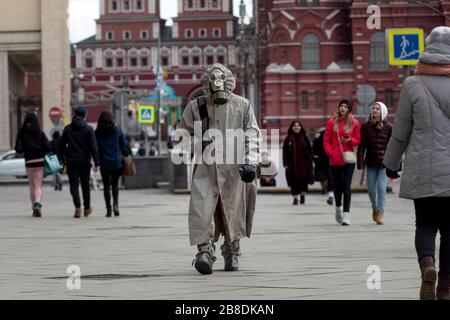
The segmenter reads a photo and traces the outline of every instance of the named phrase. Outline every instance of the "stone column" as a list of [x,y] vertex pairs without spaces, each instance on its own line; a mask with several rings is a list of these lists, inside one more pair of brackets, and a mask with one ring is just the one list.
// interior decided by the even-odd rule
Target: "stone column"
[[41,22],[42,26],[42,80],[43,102],[43,129],[48,135],[54,126],[51,121],[48,115],[49,111],[52,107],[59,107],[65,118],[71,118],[70,109],[70,46],[68,24],[68,0],[42,0],[41,6],[42,18]]
[[6,151],[10,149],[10,132],[9,111],[10,107],[9,102],[9,79],[8,52],[4,51],[0,51],[0,151]]

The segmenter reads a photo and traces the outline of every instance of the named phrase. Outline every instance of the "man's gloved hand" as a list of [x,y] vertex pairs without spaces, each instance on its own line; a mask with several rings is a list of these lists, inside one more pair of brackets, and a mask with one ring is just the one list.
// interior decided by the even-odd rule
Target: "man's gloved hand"
[[256,177],[256,166],[248,164],[245,164],[240,167],[239,171],[241,178],[241,180],[247,183],[249,183],[253,182]]
[[397,179],[401,176],[398,173],[398,171],[393,171],[387,168],[386,169],[386,173],[387,177],[391,178],[392,179]]

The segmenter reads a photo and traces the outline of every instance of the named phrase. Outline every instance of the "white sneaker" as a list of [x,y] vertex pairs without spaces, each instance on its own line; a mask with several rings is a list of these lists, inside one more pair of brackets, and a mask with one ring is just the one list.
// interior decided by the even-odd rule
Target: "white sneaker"
[[335,207],[336,210],[335,215],[336,222],[340,225],[342,224],[343,220],[342,212],[340,207]]
[[348,212],[344,212],[343,215],[342,221],[342,225],[350,225],[349,214]]

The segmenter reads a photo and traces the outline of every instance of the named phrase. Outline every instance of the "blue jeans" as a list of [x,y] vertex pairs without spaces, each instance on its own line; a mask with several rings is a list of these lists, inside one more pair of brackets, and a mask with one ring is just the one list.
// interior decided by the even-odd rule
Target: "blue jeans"
[[388,178],[386,174],[386,168],[380,168],[376,167],[366,166],[367,174],[367,178],[368,192],[370,200],[372,204],[372,209],[378,209],[380,213],[384,214],[385,203]]
[[55,187],[57,187],[61,185],[62,184],[62,180],[61,175],[59,172],[55,172],[53,175],[53,182]]

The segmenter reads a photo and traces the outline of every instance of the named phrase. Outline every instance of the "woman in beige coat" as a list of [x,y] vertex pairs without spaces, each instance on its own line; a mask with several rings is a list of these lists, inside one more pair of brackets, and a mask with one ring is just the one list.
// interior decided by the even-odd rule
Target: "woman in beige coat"
[[[229,69],[220,64],[215,64],[208,68],[202,79],[203,96],[193,100],[187,105],[182,118],[177,128],[174,139],[182,135],[191,145],[191,141],[202,140],[202,153],[196,152],[194,158],[202,160],[196,162],[193,172],[189,210],[189,226],[190,244],[198,246],[198,252],[194,261],[195,268],[202,274],[212,273],[212,265],[216,258],[214,253],[215,247],[214,243],[218,241],[221,233],[224,237],[224,244],[220,247],[225,261],[225,270],[232,271],[239,269],[238,258],[240,254],[239,240],[245,236],[249,237],[251,232],[256,196],[256,167],[259,161],[259,141],[260,133],[253,110],[248,100],[232,93],[235,88],[235,78]],[[231,133],[243,133],[243,140],[235,144],[233,139],[227,137]],[[179,143],[172,154],[179,152]],[[198,136],[204,130],[203,138]]]

